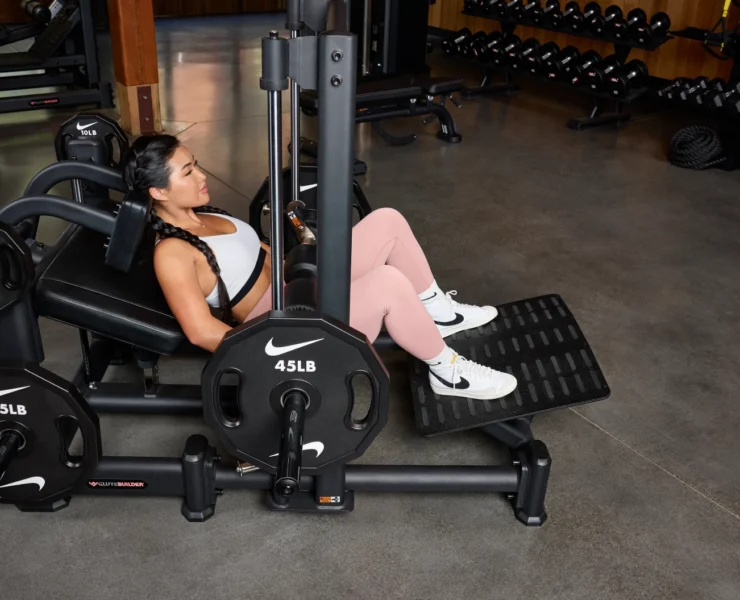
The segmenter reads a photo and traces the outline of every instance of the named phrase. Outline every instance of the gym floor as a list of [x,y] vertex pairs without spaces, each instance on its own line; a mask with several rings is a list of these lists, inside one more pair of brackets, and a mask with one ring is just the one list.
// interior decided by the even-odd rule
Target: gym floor
[[[536,530],[518,524],[504,498],[491,495],[360,495],[353,513],[339,517],[268,513],[259,494],[231,492],[219,500],[215,517],[202,525],[184,521],[178,500],[75,497],[68,509],[55,514],[28,514],[0,506],[0,587],[3,598],[74,600],[105,598],[360,598],[625,600],[635,598],[737,600],[740,586],[740,415],[736,403],[740,379],[740,278],[738,274],[740,210],[737,173],[682,171],[665,162],[665,143],[686,117],[645,114],[625,126],[577,133],[563,127],[567,118],[584,114],[584,100],[524,90],[512,95],[471,99],[454,113],[465,141],[457,146],[443,144],[417,119],[395,121],[388,128],[420,135],[412,147],[389,148],[364,125],[358,128],[357,153],[370,167],[361,183],[373,206],[394,206],[409,218],[444,289],[459,289],[462,302],[500,303],[551,292],[560,292],[577,317],[612,387],[609,401],[537,416],[533,428],[553,454],[546,525]],[[167,131],[179,134],[208,172],[213,203],[246,218],[250,199],[267,173],[266,101],[258,86],[261,35],[284,22],[280,15],[158,21],[161,90]],[[387,363],[393,379],[391,422],[362,459],[363,463],[474,464],[497,462],[503,454],[481,434],[465,433],[424,440],[415,431],[403,356],[391,355]],[[0,173],[3,203],[19,196],[33,173],[55,160],[52,141],[59,124],[71,113],[0,114]],[[206,430],[198,419],[163,417],[102,417],[104,448],[108,455],[178,456],[188,434]],[[70,377],[80,361],[76,332],[60,324],[43,322],[48,368]],[[162,381],[197,383],[200,361],[164,360]],[[437,55],[430,58],[437,73],[460,69]],[[43,228],[50,237],[60,225],[49,220]]]

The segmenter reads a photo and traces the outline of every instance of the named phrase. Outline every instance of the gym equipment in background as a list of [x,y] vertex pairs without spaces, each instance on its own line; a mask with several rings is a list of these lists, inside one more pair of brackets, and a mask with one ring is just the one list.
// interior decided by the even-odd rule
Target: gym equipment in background
[[612,73],[608,78],[606,84],[606,88],[611,94],[620,98],[625,98],[629,94],[630,90],[642,84],[648,75],[648,69],[644,62],[639,60],[633,60],[628,63],[622,68],[618,69],[617,73]]
[[[4,46],[39,36],[51,20],[53,16],[49,6],[37,0],[23,0],[21,3],[22,8],[31,21],[30,23],[9,26],[5,25],[0,25],[0,46]],[[57,9],[62,7],[59,2],[55,2]]]
[[542,74],[545,64],[560,53],[560,47],[554,42],[548,42],[540,47],[536,52],[532,53],[525,58],[526,66],[530,73],[535,74]]
[[[110,83],[101,81],[100,76],[96,42],[91,7],[92,0],[55,0],[59,11],[43,29],[27,52],[21,52],[0,54],[0,73],[27,73],[17,75],[0,77],[0,91],[10,91],[49,87],[61,87],[60,91],[0,97],[0,113],[58,107],[80,106],[88,104],[103,108],[113,107],[113,97]],[[44,13],[35,9],[38,15]],[[34,73],[43,70],[42,74]]]
[[[594,51],[587,51],[581,57],[573,47],[558,60],[559,48],[545,43],[538,48],[539,43],[535,38],[521,42],[514,32],[519,23],[556,31],[566,29],[569,34],[598,39],[614,44],[614,60],[620,65],[626,64],[632,47],[652,51],[673,38],[669,35],[670,19],[665,13],[655,13],[648,26],[646,13],[640,9],[631,10],[625,19],[621,7],[609,6],[603,12],[600,3],[588,2],[581,11],[579,3],[571,0],[562,8],[559,0],[545,0],[544,7],[539,3],[519,3],[509,6],[496,3],[498,9],[493,12],[486,10],[486,3],[465,3],[465,15],[501,21],[501,32],[497,36],[477,34],[478,46],[471,52],[484,66],[485,71],[480,85],[463,91],[463,96],[507,92],[518,89],[512,78],[523,71],[552,83],[566,82],[589,94],[592,104],[588,116],[568,120],[567,127],[577,130],[625,122],[631,118],[626,106],[647,92],[653,80],[639,69],[628,72],[625,79],[617,79],[612,90],[605,85],[613,69],[611,64],[597,65],[602,59]],[[585,84],[584,73],[591,68],[594,76]],[[525,19],[530,4],[531,15],[537,15],[536,19]],[[503,82],[493,82],[498,72],[503,75]],[[609,112],[604,111],[606,106],[616,106]]]
[[463,42],[473,34],[468,28],[463,28],[451,36],[441,41],[442,47],[445,53],[451,56],[457,55],[461,53],[460,47]]
[[619,6],[611,5],[606,10],[603,16],[596,14],[591,17],[588,24],[589,29],[593,35],[600,37],[604,36],[610,29],[612,21],[624,19],[622,10]]
[[584,8],[582,14],[579,10],[574,11],[566,17],[566,25],[569,30],[576,33],[583,31],[592,18],[596,17],[601,15],[601,6],[595,2],[589,2]]
[[[448,99],[459,108],[459,104],[452,96],[464,88],[463,79],[442,77],[431,78],[426,64],[429,0],[388,0],[383,3],[370,0],[351,0],[347,16],[347,27],[360,38],[359,76],[356,94],[356,123],[370,122],[374,132],[391,145],[408,145],[417,139],[415,134],[398,136],[390,133],[380,124],[385,120],[400,117],[422,117],[423,124],[439,121],[438,139],[451,143],[463,141],[446,106]],[[468,53],[467,44],[473,33],[462,29],[450,43],[442,45],[449,54]],[[320,100],[315,90],[306,90],[300,94],[300,104],[304,114],[314,116],[318,113]],[[405,62],[401,54],[418,55],[423,53],[423,65],[418,61]],[[377,36],[381,30],[392,36],[381,43]],[[374,61],[381,54],[383,58],[376,69]],[[382,15],[382,25],[377,21],[378,15]]]
[[600,92],[604,90],[607,80],[611,73],[623,66],[619,56],[614,54],[607,57],[603,60],[595,63],[590,66],[584,71],[579,84],[585,86],[596,92]]
[[547,0],[543,14],[544,21],[551,29],[561,29],[564,25],[564,19],[559,0]]
[[[273,312],[233,329],[207,363],[200,386],[160,384],[157,367],[159,356],[192,350],[165,302],[152,268],[152,239],[142,246],[151,200],[128,190],[121,204],[104,209],[45,194],[63,180],[82,179],[122,192],[126,190],[119,169],[68,160],[38,176],[29,195],[0,208],[0,280],[12,282],[3,288],[0,311],[0,389],[11,390],[0,436],[1,501],[25,510],[50,511],[66,507],[74,494],[164,496],[183,498],[181,512],[189,521],[204,521],[214,515],[217,498],[226,489],[266,490],[271,509],[322,512],[352,511],[356,491],[438,493],[505,493],[511,500],[517,520],[530,526],[546,521],[545,498],[551,462],[546,445],[533,437],[530,422],[535,413],[606,398],[610,391],[588,343],[563,300],[556,294],[502,305],[496,324],[452,337],[450,344],[461,354],[516,374],[522,383],[515,393],[492,402],[453,398],[445,402],[430,393],[425,365],[413,361],[411,378],[418,429],[426,436],[476,428],[510,448],[512,456],[500,466],[423,466],[351,464],[381,432],[388,415],[388,374],[368,339],[348,327],[351,247],[351,196],[356,39],[322,24],[314,2],[306,13],[296,0],[289,2],[289,29],[303,25],[325,33],[308,42],[280,40],[276,31],[263,40],[263,87],[268,93],[269,162],[273,280],[283,281],[280,114],[282,94],[299,63],[328,66],[299,73],[303,87],[317,87],[321,97],[318,177],[319,261],[299,260],[311,245],[295,246],[285,262],[304,265],[292,270],[286,287],[273,285]],[[222,458],[203,435],[190,436],[180,458],[102,457],[97,412],[202,415],[233,459]],[[43,348],[37,320],[40,315],[81,329],[82,363],[71,383],[41,368]],[[34,269],[25,240],[14,225],[40,215],[52,215],[76,225],[73,234]],[[143,371],[144,385],[103,381],[109,363],[131,352]],[[358,378],[366,378],[368,408],[361,408]],[[270,356],[274,346],[296,346],[288,356]],[[78,433],[83,447],[76,455],[71,443]]]
[[580,58],[580,51],[574,46],[568,46],[562,50],[559,54],[546,61],[543,72],[548,79],[556,81],[562,81],[567,71],[568,65]]
[[349,0],[349,30],[358,36],[358,82],[366,79],[425,74],[429,72],[427,64],[427,41],[428,19],[430,0]]
[[[61,163],[71,161],[111,167],[121,169],[121,160],[129,149],[128,138],[117,122],[99,114],[83,113],[70,118],[62,124],[55,138],[54,142],[57,160]],[[76,178],[71,180],[73,198],[78,202],[91,206],[103,208],[110,206],[109,188]],[[38,218],[32,218],[25,221],[20,228],[21,234],[27,239],[35,239],[38,227]],[[40,175],[42,183],[40,188],[35,177],[23,193],[32,196],[44,188],[44,179],[48,174]],[[38,252],[44,248],[40,246],[31,248],[35,263],[44,256]],[[52,173],[60,167],[53,164],[47,171]]]
[[668,15],[662,11],[653,15],[649,26],[645,23],[641,23],[635,26],[631,33],[633,39],[638,43],[642,45],[648,45],[656,38],[663,38],[668,34],[671,25],[671,21]]

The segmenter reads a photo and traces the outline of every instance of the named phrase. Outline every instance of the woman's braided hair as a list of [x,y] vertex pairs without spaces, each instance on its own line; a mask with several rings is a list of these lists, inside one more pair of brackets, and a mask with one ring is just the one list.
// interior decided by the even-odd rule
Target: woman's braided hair
[[[180,144],[175,136],[165,135],[138,138],[132,145],[125,161],[124,174],[125,181],[129,189],[138,191],[145,196],[149,196],[149,188],[168,188],[171,171],[169,161]],[[221,277],[221,271],[215,256],[208,244],[198,237],[183,229],[169,224],[160,217],[153,207],[149,215],[149,223],[160,239],[176,238],[189,243],[203,254],[217,279],[219,299],[219,307],[222,313],[222,319],[225,323],[232,324],[233,320],[229,296],[225,285]],[[214,207],[205,206],[194,209],[198,213],[210,213],[231,216],[225,211]]]

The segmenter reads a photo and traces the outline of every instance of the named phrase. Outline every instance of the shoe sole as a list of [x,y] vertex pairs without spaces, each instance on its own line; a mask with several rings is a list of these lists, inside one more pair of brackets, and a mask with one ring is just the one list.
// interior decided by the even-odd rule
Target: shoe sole
[[446,388],[438,388],[430,384],[432,391],[439,396],[449,396],[474,399],[479,400],[495,400],[511,394],[517,387],[518,382],[515,381],[514,383],[495,392],[488,392],[484,391],[472,392],[465,390],[461,390]]
[[486,314],[476,321],[472,321],[464,322],[458,325],[446,327],[438,327],[443,338],[445,338],[463,331],[480,327],[494,320],[498,315],[498,311],[494,308]]

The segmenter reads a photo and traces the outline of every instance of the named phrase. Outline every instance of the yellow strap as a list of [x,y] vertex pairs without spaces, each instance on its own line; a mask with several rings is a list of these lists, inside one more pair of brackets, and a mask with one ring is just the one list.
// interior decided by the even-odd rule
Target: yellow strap
[[725,2],[722,14],[722,19],[726,19],[729,13],[730,7],[732,3],[732,0],[725,0]]

